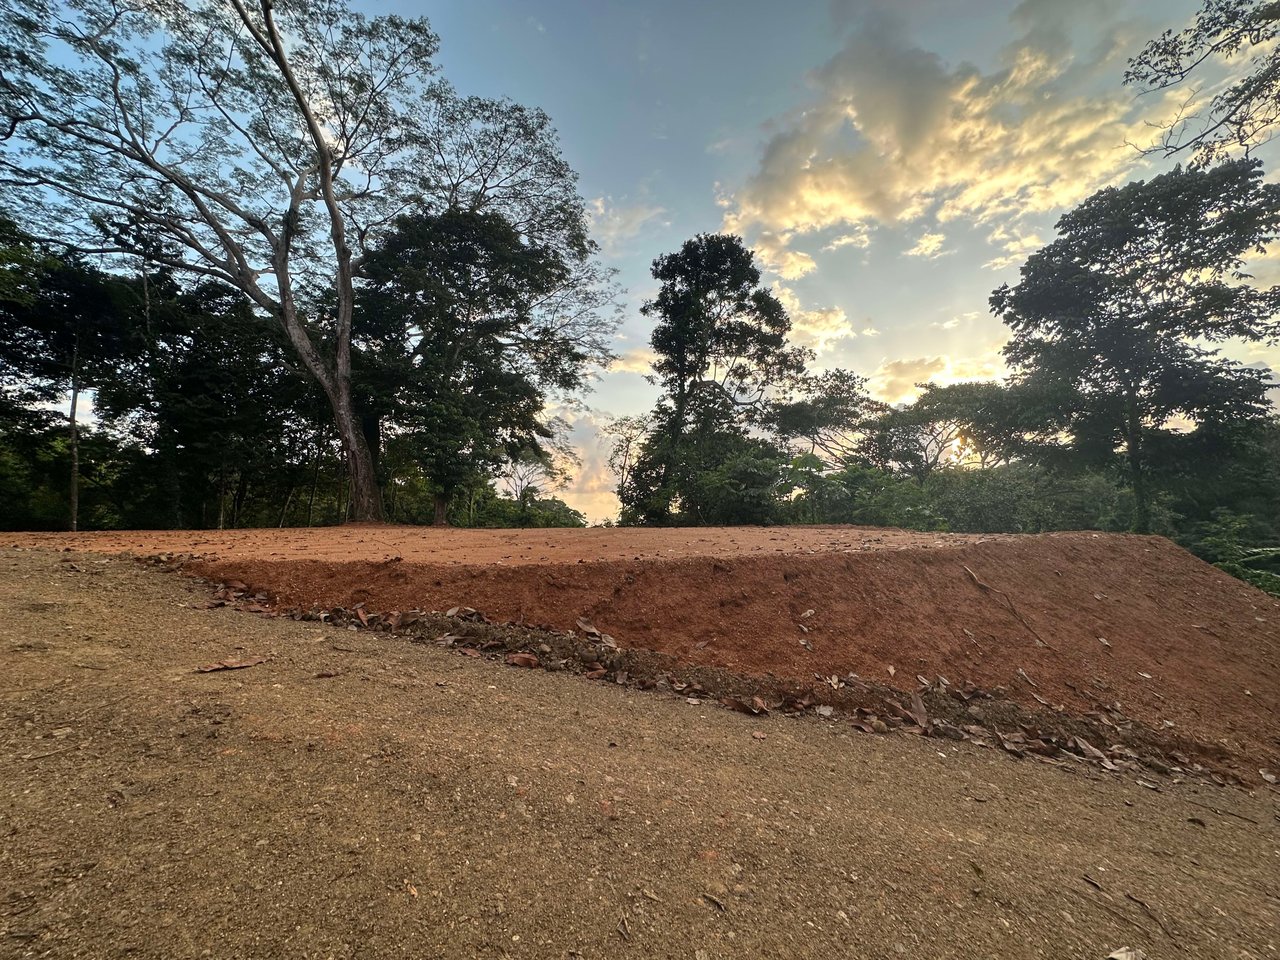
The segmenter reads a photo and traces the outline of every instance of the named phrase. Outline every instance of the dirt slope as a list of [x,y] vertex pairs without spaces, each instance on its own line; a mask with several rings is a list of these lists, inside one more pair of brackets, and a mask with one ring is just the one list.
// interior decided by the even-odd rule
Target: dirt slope
[[673,653],[690,662],[803,680],[852,672],[912,688],[918,675],[1007,690],[1010,697],[1033,707],[1038,697],[1076,713],[1112,706],[1155,729],[1169,729],[1220,749],[1246,772],[1280,765],[1280,603],[1194,558],[1163,538],[1088,534],[1062,534],[845,552],[566,564],[454,566],[406,562],[232,561],[198,564],[193,569],[218,579],[234,578],[270,592],[286,605],[348,607],[363,602],[368,610],[442,609],[461,604],[475,607],[492,618],[570,630],[584,616],[624,644]]
[[[291,958],[787,958],[1098,960],[1126,945],[1155,957],[1230,960],[1273,955],[1280,869],[1276,796],[1159,779],[1159,793],[1082,767],[1073,773],[966,744],[851,733],[846,723],[742,715],[557,674],[511,669],[391,637],[183,606],[202,601],[186,582],[129,564],[0,550],[0,798],[0,957]],[[271,659],[247,670],[201,674],[192,668],[233,655]]]

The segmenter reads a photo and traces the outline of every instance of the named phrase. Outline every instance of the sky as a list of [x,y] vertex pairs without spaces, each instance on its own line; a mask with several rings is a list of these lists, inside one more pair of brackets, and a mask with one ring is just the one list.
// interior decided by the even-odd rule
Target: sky
[[[722,0],[718,2],[593,0],[396,0],[376,7],[428,18],[441,37],[441,72],[461,93],[506,97],[547,110],[559,131],[564,155],[577,172],[603,258],[626,288],[614,366],[601,373],[582,410],[567,412],[584,463],[563,498],[594,521],[617,515],[599,424],[614,416],[646,412],[658,397],[647,381],[649,324],[638,308],[657,292],[649,264],[699,232],[734,231],[755,250],[765,280],[792,314],[794,340],[816,350],[818,368],[845,367],[869,378],[872,393],[889,402],[909,400],[918,381],[952,382],[1001,376],[1005,327],[987,311],[989,293],[1004,282],[1014,283],[1027,255],[1053,239],[1056,218],[1100,188],[1149,176],[1172,164],[1140,153],[1175,103],[1169,95],[1141,95],[1120,83],[1126,61],[1162,30],[1189,22],[1198,0]],[[1280,350],[1234,345],[1224,351],[1245,362],[1280,366]],[[1254,272],[1280,282],[1280,261],[1267,260]]]

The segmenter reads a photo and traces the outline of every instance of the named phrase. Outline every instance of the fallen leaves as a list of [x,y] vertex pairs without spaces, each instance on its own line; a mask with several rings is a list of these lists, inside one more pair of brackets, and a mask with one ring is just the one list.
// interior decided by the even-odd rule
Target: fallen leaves
[[719,702],[729,710],[750,715],[764,715],[769,713],[768,706],[764,700],[757,696],[749,702],[733,697],[722,697]]
[[508,665],[523,668],[532,669],[541,666],[539,659],[533,654],[522,652],[513,652],[506,655],[504,659]]

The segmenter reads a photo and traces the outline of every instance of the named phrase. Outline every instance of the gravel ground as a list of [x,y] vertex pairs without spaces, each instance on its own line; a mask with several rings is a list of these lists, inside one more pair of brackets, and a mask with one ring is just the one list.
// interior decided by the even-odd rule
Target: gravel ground
[[[857,733],[841,722],[745,717],[710,705],[515,668],[382,636],[257,617],[230,609],[203,610],[194,584],[117,559],[0,549],[0,838],[0,957],[616,957],[1103,958],[1126,945],[1158,958],[1268,958],[1280,956],[1280,808],[1273,788],[1252,792],[1159,779],[1157,792],[1103,773],[1062,770],[963,744]],[[201,664],[269,657],[249,669],[196,673]]]

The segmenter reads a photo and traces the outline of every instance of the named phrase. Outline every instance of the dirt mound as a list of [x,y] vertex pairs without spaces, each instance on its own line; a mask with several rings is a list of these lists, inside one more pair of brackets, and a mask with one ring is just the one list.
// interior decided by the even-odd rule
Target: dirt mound
[[843,525],[775,527],[692,528],[464,529],[399,526],[387,524],[348,524],[340,527],[260,529],[220,531],[112,531],[68,533],[24,533],[12,535],[10,542],[20,546],[150,555],[162,552],[214,555],[223,560],[374,560],[399,558],[405,561],[447,565],[529,565],[591,561],[669,560],[692,557],[767,556],[940,547],[1005,539],[998,535],[939,534]]
[[445,609],[458,604],[473,606],[495,619],[568,630],[583,616],[627,646],[650,648],[693,664],[800,680],[852,672],[911,690],[920,677],[1001,689],[1016,702],[1079,714],[1107,710],[1199,742],[1245,773],[1280,763],[1280,740],[1273,722],[1280,699],[1280,604],[1160,538],[1085,533],[1003,538],[920,538],[910,545],[862,550],[843,547],[779,556],[684,555],[681,559],[468,566],[399,561],[225,560],[197,562],[192,569],[212,578],[241,580],[289,605],[350,607],[363,602],[367,610]]

